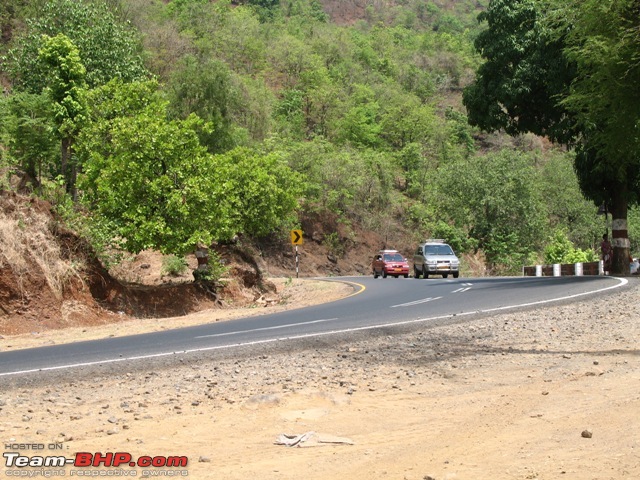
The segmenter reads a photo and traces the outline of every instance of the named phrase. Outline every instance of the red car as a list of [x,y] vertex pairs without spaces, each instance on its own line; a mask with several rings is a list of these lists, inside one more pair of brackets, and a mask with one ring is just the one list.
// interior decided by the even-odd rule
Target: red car
[[372,268],[374,279],[381,275],[384,279],[388,276],[393,276],[397,278],[402,275],[406,279],[409,275],[409,265],[406,258],[396,250],[380,250],[375,256],[372,262]]

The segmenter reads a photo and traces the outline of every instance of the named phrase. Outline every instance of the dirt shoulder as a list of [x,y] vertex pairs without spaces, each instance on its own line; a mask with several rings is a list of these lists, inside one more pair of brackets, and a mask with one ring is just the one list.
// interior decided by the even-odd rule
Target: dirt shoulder
[[[186,357],[166,368],[134,366],[128,371],[78,371],[75,379],[59,378],[51,385],[0,379],[0,438],[5,444],[62,442],[64,452],[128,452],[135,456],[185,455],[190,460],[184,472],[196,479],[407,479],[630,479],[640,478],[640,431],[636,428],[640,401],[640,317],[637,304],[640,285],[634,278],[628,288],[609,295],[576,303],[475,318],[465,323],[361,334],[334,343],[329,339],[312,340],[303,345],[292,343],[289,352],[263,346],[243,351],[231,358],[209,353]],[[299,435],[309,433],[308,448],[285,447],[275,442],[281,434]]]

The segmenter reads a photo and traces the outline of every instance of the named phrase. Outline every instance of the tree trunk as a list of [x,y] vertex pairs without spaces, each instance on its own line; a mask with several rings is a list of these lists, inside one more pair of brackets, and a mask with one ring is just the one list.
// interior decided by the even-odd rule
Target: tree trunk
[[67,193],[71,194],[74,202],[76,201],[77,197],[76,184],[75,186],[77,173],[75,164],[72,164],[72,155],[73,151],[72,144],[72,137],[66,137],[62,139],[61,146],[61,173],[64,179]]
[[611,267],[611,273],[614,275],[630,275],[630,242],[628,237],[627,218],[628,203],[627,196],[628,185],[623,181],[613,193],[612,198],[613,202],[612,209],[612,239],[613,255]]
[[71,142],[69,138],[66,137],[61,140],[61,175],[63,176],[65,184],[65,189],[69,192],[69,164],[70,160],[71,150],[70,146]]

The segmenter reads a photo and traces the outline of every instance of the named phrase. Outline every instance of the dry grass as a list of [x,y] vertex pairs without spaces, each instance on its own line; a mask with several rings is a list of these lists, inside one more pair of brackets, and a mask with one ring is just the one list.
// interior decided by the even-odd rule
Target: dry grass
[[481,251],[475,254],[471,253],[467,254],[461,254],[461,260],[462,268],[461,275],[467,277],[482,277],[487,276],[486,264],[486,260]]
[[19,280],[21,289],[26,276],[44,276],[45,281],[57,298],[62,298],[65,284],[73,277],[80,278],[79,273],[82,267],[79,263],[66,260],[62,257],[60,247],[51,230],[51,217],[46,213],[27,208],[28,203],[5,197],[1,202],[3,207],[0,211],[0,268],[9,267]]

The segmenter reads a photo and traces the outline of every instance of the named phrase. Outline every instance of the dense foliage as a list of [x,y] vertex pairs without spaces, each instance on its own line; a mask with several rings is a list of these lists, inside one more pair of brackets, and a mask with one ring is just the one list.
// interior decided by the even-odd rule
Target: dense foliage
[[[42,2],[42,9],[14,0],[0,17],[12,33],[2,41],[4,81],[12,87],[0,102],[2,161],[40,179],[52,179],[63,172],[54,151],[60,139],[59,100],[45,96],[49,76],[39,55],[45,38],[64,33],[86,71],[82,122],[74,122],[72,159],[79,175],[79,200],[108,224],[131,251],[152,247],[168,253],[184,254],[197,243],[228,239],[239,233],[259,237],[281,232],[308,214],[336,214],[343,223],[377,231],[392,243],[410,245],[428,236],[445,237],[462,253],[483,254],[492,272],[517,272],[523,264],[541,260],[559,227],[574,250],[592,250],[601,234],[603,219],[596,216],[596,207],[582,198],[568,153],[548,147],[537,137],[522,135],[512,140],[499,135],[489,136],[470,126],[460,96],[482,63],[473,41],[489,43],[475,17],[488,6],[488,0],[441,3],[413,0],[386,7],[367,6],[363,17],[339,25],[333,22],[319,0],[243,1],[174,0],[166,3],[143,0],[95,0]],[[336,231],[326,237],[338,246]],[[559,85],[545,85],[551,93]]]
[[487,22],[487,29],[476,38],[476,48],[486,61],[477,72],[476,81],[465,90],[464,101],[469,110],[471,123],[489,131],[504,128],[511,134],[530,132],[542,134],[576,148],[575,167],[582,192],[597,204],[604,204],[612,214],[613,256],[612,272],[629,273],[628,206],[639,204],[638,187],[640,183],[640,94],[636,85],[640,74],[640,42],[638,38],[638,6],[635,0],[569,2],[562,0],[537,1],[533,0],[492,0],[487,11],[479,17]]

